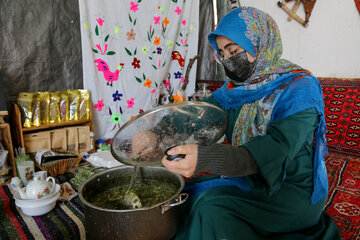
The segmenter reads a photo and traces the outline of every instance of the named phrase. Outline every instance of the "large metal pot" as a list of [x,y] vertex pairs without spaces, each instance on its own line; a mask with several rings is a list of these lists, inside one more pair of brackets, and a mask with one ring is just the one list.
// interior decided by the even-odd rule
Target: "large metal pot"
[[87,239],[118,239],[125,240],[129,239],[134,240],[138,239],[140,240],[155,239],[153,240],[171,239],[176,232],[179,220],[178,215],[180,205],[185,202],[187,198],[187,194],[181,192],[184,186],[184,180],[182,176],[172,173],[165,168],[161,167],[143,167],[137,168],[136,178],[155,179],[165,180],[176,184],[178,190],[171,198],[150,207],[136,209],[120,210],[99,208],[88,201],[91,196],[105,188],[109,188],[121,184],[129,184],[133,168],[129,166],[122,166],[101,172],[93,176],[83,183],[79,190],[79,196],[84,205],[86,236]]

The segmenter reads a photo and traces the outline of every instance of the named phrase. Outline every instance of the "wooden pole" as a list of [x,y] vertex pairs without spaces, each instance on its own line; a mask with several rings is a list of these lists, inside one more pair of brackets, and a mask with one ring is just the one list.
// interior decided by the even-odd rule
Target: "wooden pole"
[[[291,8],[291,13],[292,11],[295,15],[296,13],[296,12],[298,9],[300,5],[301,1],[300,0],[296,0],[296,1],[292,9]],[[290,15],[287,20],[290,21],[293,19]]]
[[308,27],[308,23],[305,22],[305,20],[301,19],[297,14],[292,12],[289,8],[285,6],[286,5],[280,2],[277,3],[279,7],[283,9],[285,12],[295,20],[305,27],[305,28]]

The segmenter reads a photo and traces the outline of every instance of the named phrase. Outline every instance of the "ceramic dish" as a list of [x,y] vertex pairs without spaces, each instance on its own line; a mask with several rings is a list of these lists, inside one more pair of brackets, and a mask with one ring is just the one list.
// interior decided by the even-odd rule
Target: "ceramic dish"
[[22,199],[17,191],[14,192],[13,196],[15,200],[15,205],[21,209],[24,214],[31,216],[39,216],[47,213],[51,211],[56,205],[57,200],[60,196],[60,185],[56,184],[54,193],[48,196],[38,200],[37,199],[31,200],[24,200]]

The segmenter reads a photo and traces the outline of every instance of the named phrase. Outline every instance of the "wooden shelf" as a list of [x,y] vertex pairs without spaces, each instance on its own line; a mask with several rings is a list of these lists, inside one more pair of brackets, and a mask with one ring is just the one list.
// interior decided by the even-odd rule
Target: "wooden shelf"
[[[89,119],[83,120],[71,121],[59,122],[61,123],[46,124],[35,127],[30,127],[26,128],[22,126],[21,116],[21,112],[17,104],[13,103],[12,106],[12,118],[13,126],[14,140],[14,144],[18,147],[23,147],[25,146],[24,141],[24,134],[34,132],[44,131],[46,130],[53,129],[70,126],[89,126],[91,132],[95,132],[94,131],[92,116],[92,108],[90,103],[90,106]],[[92,144],[95,148],[95,138],[93,138],[93,140]]]
[[62,127],[74,125],[83,125],[88,123],[89,125],[91,122],[91,120],[89,119],[85,120],[71,121],[69,121],[57,123],[51,124],[44,124],[37,127],[34,127],[22,128],[23,133],[24,132],[29,132],[36,131],[53,128],[57,128]]

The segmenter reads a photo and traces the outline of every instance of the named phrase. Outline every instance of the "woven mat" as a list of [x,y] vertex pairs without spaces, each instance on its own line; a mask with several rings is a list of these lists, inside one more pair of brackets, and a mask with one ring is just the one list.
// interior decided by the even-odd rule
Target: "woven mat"
[[351,240],[360,240],[360,158],[332,153],[327,156],[326,165],[328,173],[329,189],[328,200],[325,207],[325,211],[330,215],[340,230],[342,239]]
[[23,214],[20,209],[15,206],[15,201],[12,196],[11,189],[12,188],[7,185],[0,187],[0,239],[31,239],[35,240],[48,239],[52,240],[77,239],[85,239],[85,233],[83,207],[82,203],[78,197],[76,197],[69,202],[61,203],[63,202],[58,202],[53,210],[47,214],[40,216],[31,217]]

